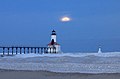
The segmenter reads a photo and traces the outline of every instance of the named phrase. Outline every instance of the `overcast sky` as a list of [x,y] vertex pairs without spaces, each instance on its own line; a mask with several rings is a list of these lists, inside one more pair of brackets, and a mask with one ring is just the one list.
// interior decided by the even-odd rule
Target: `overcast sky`
[[[52,30],[55,29],[57,32],[57,40],[59,44],[61,44],[62,49],[66,52],[73,51],[97,51],[98,46],[100,45],[103,47],[104,51],[120,51],[120,0],[0,0],[0,44],[3,45],[23,45],[42,46],[46,46],[50,41],[50,35]],[[71,18],[72,20],[68,22],[62,22],[61,23],[60,18],[64,16],[66,16]]]

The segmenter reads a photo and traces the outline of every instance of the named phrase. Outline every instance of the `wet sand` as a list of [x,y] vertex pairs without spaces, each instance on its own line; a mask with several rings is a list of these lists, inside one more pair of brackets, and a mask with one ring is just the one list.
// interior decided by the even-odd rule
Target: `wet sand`
[[0,70],[0,79],[120,79],[120,74],[116,73],[112,74],[113,73],[109,74],[90,74],[76,73],[59,73],[44,71],[21,71],[7,70]]

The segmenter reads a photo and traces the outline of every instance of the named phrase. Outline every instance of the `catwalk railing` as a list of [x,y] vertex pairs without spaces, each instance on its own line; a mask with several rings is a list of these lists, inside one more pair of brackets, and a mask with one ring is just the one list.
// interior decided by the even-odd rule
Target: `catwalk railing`
[[[8,55],[21,54],[34,53],[36,54],[37,53],[43,54],[46,53],[56,53],[56,48],[55,47],[49,48],[51,47],[29,47],[15,46],[7,46],[3,47],[5,46],[0,46],[0,52],[4,55]],[[49,52],[48,51],[49,49]]]

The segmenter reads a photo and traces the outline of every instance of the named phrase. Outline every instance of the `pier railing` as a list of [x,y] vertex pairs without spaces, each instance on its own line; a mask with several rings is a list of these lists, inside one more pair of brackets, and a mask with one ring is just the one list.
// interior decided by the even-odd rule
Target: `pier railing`
[[[3,55],[11,55],[18,54],[22,54],[35,53],[36,54],[37,53],[42,54],[47,53],[56,53],[56,48],[54,47],[55,48],[45,47],[30,47],[26,46],[28,47],[22,46],[0,46],[0,50]],[[48,51],[49,49],[49,52]],[[53,52],[53,50],[54,50],[54,51]]]

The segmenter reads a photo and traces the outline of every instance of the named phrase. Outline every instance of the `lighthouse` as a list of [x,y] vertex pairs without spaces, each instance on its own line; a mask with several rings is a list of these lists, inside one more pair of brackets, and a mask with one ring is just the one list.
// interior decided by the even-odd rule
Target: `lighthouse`
[[61,52],[60,45],[61,44],[58,44],[56,39],[57,35],[55,30],[53,30],[51,36],[51,40],[49,44],[48,45],[48,53],[60,53]]
[[98,53],[102,53],[101,46],[100,48],[99,46]]

